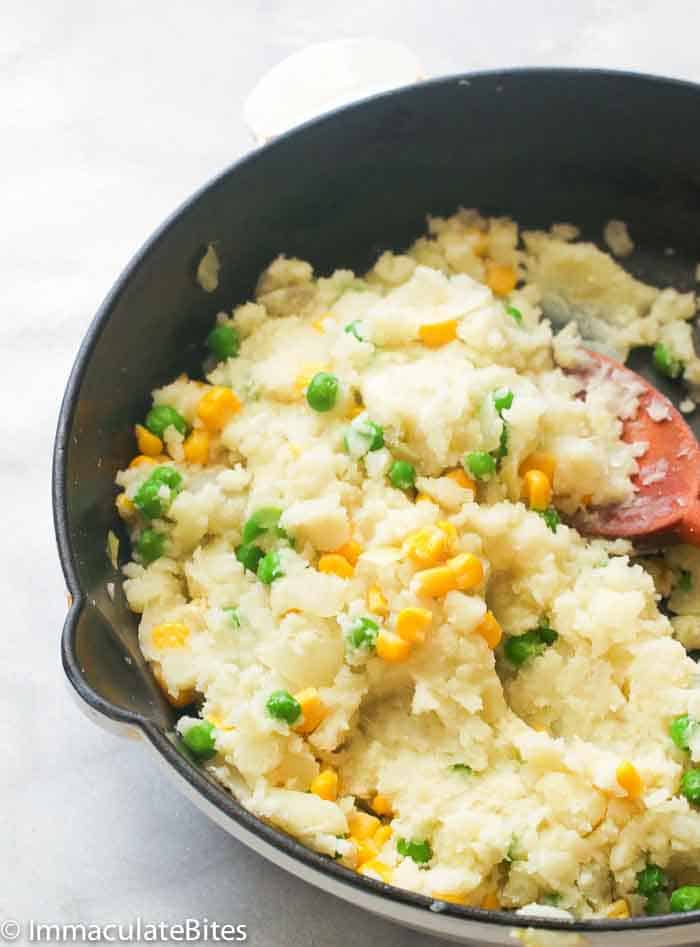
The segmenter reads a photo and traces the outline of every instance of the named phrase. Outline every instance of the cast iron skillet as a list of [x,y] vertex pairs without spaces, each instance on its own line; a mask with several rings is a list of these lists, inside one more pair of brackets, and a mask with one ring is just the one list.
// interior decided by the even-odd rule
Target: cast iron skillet
[[[119,576],[104,554],[107,530],[120,530],[114,512],[114,475],[133,455],[132,423],[146,413],[150,390],[183,371],[200,372],[204,339],[217,311],[249,298],[260,270],[280,252],[310,260],[321,274],[343,265],[362,270],[385,248],[402,248],[423,231],[426,213],[449,214],[460,205],[512,216],[529,227],[571,220],[596,241],[610,216],[627,221],[640,251],[628,263],[633,272],[657,284],[692,289],[694,268],[700,256],[700,86],[627,73],[556,69],[527,69],[444,78],[369,99],[297,128],[231,167],[184,204],[136,255],[102,305],[80,349],[62,405],[56,439],[53,474],[54,517],[61,562],[73,601],[63,630],[62,655],[66,675],[87,706],[113,722],[137,728],[193,798],[230,831],[278,863],[313,882],[371,910],[429,932],[484,944],[509,944],[511,930],[523,926],[581,931],[587,944],[623,943],[633,931],[643,944],[691,944],[700,942],[700,914],[565,924],[445,904],[360,877],[254,818],[180,754],[169,737],[176,714],[162,697],[137,647],[136,618],[126,607]],[[214,241],[223,264],[218,291],[208,295],[196,284],[193,271],[207,243]],[[639,370],[649,363],[644,352],[632,364]],[[662,383],[664,392],[678,401],[679,391]],[[128,544],[122,533],[121,562],[127,558]]]

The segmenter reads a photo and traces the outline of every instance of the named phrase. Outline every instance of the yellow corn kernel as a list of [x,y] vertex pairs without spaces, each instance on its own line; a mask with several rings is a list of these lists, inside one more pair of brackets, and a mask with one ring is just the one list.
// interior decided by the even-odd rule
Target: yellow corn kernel
[[373,839],[359,840],[351,838],[355,845],[356,849],[356,857],[358,867],[370,861],[378,855],[379,848]]
[[437,526],[445,535],[447,537],[448,543],[451,547],[456,542],[458,534],[457,535],[457,530],[453,523],[443,519],[442,521],[438,521]]
[[523,479],[523,493],[528,502],[530,509],[538,511],[544,511],[550,505],[552,494],[551,482],[543,471],[533,469],[526,472]]
[[347,819],[350,835],[356,840],[362,841],[373,837],[377,830],[381,825],[380,820],[374,816],[359,810],[353,810],[347,815]]
[[390,800],[385,796],[378,793],[373,798],[371,802],[371,807],[378,816],[388,816],[392,814],[392,808]]
[[320,333],[324,333],[324,326],[325,316],[315,320],[311,323],[312,327],[316,332]]
[[448,566],[439,566],[434,568],[423,570],[416,575],[416,590],[418,595],[429,598],[436,598],[443,597],[449,592],[457,589],[457,574]]
[[502,628],[491,611],[487,611],[484,617],[474,631],[483,638],[491,649],[495,649],[501,641],[502,635]]
[[196,692],[192,687],[181,691],[179,690],[173,695],[169,690],[164,677],[161,665],[155,662],[151,667],[155,679],[164,695],[168,701],[173,707],[180,708],[186,707],[193,703],[197,696]]
[[432,622],[432,614],[428,609],[417,607],[408,607],[400,611],[396,620],[396,632],[403,640],[412,644],[418,642],[422,642],[425,636],[425,632],[430,626]]
[[488,892],[482,900],[481,907],[486,910],[498,910],[501,906],[498,896],[495,892]]
[[415,503],[428,502],[434,502],[431,497],[426,494],[422,492],[416,494]]
[[469,477],[462,467],[451,469],[444,475],[465,489],[469,489],[476,494],[476,481]]
[[344,414],[350,419],[353,419],[359,415],[365,410],[363,404],[351,403]]
[[433,891],[432,896],[434,899],[441,900],[451,903],[462,905],[466,904],[466,896],[462,894],[444,891]]
[[206,465],[209,457],[210,437],[208,431],[197,429],[192,431],[183,444],[184,455],[187,462],[200,465]]
[[189,628],[184,624],[177,622],[167,622],[156,626],[152,629],[151,636],[151,640],[154,647],[161,649],[175,649],[184,647],[188,640],[190,635]]
[[353,566],[355,566],[364,548],[359,543],[354,540],[350,540],[335,551],[335,554],[342,556]]
[[135,506],[132,500],[124,493],[120,493],[116,498],[115,503],[116,508],[119,515],[122,519],[127,519],[134,515],[135,511]]
[[448,560],[447,566],[452,571],[455,576],[456,582],[456,588],[462,591],[471,591],[479,586],[483,582],[484,576],[484,570],[482,562],[476,555],[469,553],[462,553]]
[[332,574],[344,579],[348,579],[352,577],[354,573],[354,568],[348,560],[342,555],[335,553],[329,553],[321,556],[318,562],[318,571],[327,574]]
[[442,529],[431,525],[422,528],[407,536],[403,544],[402,549],[415,565],[424,567],[436,564],[444,560],[449,552],[449,542],[447,534]]
[[504,296],[510,293],[516,286],[518,277],[514,268],[508,265],[500,264],[490,260],[486,265],[486,283],[495,295],[500,296]]
[[212,386],[203,396],[200,400],[197,407],[197,415],[209,431],[217,432],[223,429],[232,417],[241,410],[242,403],[232,389],[222,386]]
[[399,663],[407,660],[411,653],[412,649],[412,643],[403,639],[396,634],[385,629],[381,629],[378,634],[376,642],[376,652],[379,657],[388,662],[395,663]]
[[457,335],[457,320],[447,320],[447,321],[436,323],[428,323],[420,326],[418,332],[420,340],[428,347],[435,348],[442,346],[456,339]]
[[367,599],[368,609],[374,614],[385,618],[389,612],[388,602],[378,586],[373,586],[368,590]]
[[160,437],[154,434],[145,427],[141,425],[137,424],[134,429],[137,445],[141,454],[151,457],[156,457],[163,451],[163,442]]
[[552,483],[553,483],[556,463],[555,458],[552,454],[545,451],[536,451],[530,455],[520,464],[519,471],[521,478],[530,470],[538,470],[545,474]]
[[146,465],[146,466],[155,465],[156,461],[154,458],[144,454],[140,454],[135,456],[130,463],[128,468],[134,468]]
[[626,793],[629,798],[635,800],[640,798],[643,790],[643,785],[641,777],[635,766],[630,761],[624,761],[617,767],[616,774],[616,779],[618,784]]
[[322,701],[316,688],[311,687],[303,690],[295,695],[296,700],[300,704],[303,716],[301,722],[294,727],[294,730],[302,734],[310,734],[316,729],[327,714],[328,710]]
[[375,875],[379,877],[384,882],[388,884],[392,881],[392,869],[384,863],[375,859],[362,864],[358,870],[358,874],[371,877]]
[[380,850],[392,836],[392,828],[388,825],[382,825],[376,832],[372,839]]
[[318,774],[312,781],[310,785],[310,792],[327,801],[336,801],[338,793],[338,775],[334,770],[327,769]]
[[611,919],[625,919],[630,917],[630,911],[628,903],[625,899],[619,899],[612,903],[606,912],[606,916]]
[[326,370],[329,367],[324,363],[307,363],[303,367],[301,372],[296,376],[294,384],[295,388],[301,393],[307,388],[312,378],[319,372]]

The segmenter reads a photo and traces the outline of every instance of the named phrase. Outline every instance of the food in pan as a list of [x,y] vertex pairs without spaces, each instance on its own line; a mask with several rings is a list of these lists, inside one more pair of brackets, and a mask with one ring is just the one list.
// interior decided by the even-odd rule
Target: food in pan
[[[569,226],[523,233],[514,222],[463,210],[448,219],[430,218],[428,232],[403,253],[385,252],[362,278],[347,269],[317,277],[309,263],[280,256],[260,276],[255,299],[215,317],[203,381],[182,376],[153,392],[153,407],[135,428],[139,454],[118,476],[117,507],[133,543],[123,591],[140,620],[140,646],[165,694],[183,713],[176,728],[185,751],[255,814],[360,874],[450,902],[495,909],[613,918],[700,908],[700,678],[689,652],[700,645],[700,552],[681,542],[653,551],[628,539],[587,535],[585,524],[635,502],[644,486],[664,478],[682,458],[644,465],[652,444],[624,436],[644,392],[615,371],[596,371],[595,348],[624,360],[632,348],[652,345],[658,372],[700,384],[691,331],[695,296],[643,284]],[[628,253],[629,234],[618,226],[607,230],[608,245]],[[667,424],[666,403],[660,396],[654,421]]]

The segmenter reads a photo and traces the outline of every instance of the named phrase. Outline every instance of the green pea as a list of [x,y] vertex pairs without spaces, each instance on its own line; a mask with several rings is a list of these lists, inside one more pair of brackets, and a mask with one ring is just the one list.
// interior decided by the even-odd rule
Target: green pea
[[279,508],[273,507],[262,507],[255,511],[247,520],[244,525],[242,537],[244,544],[250,543],[264,533],[276,528],[283,511]]
[[682,715],[673,719],[669,725],[669,734],[673,742],[679,749],[689,751],[689,738],[697,726],[697,721],[693,718],[687,715]]
[[137,551],[143,564],[147,566],[161,557],[164,552],[166,537],[163,533],[150,528],[146,528],[141,531],[137,541]]
[[510,409],[513,403],[514,397],[514,393],[509,389],[499,389],[493,392],[493,399],[494,405],[498,413],[500,414],[505,410]]
[[232,628],[236,629],[240,628],[240,618],[239,613],[237,607],[224,607],[223,611],[229,618],[230,623]]
[[430,843],[426,840],[409,840],[402,838],[398,838],[396,847],[399,854],[405,857],[410,857],[418,864],[425,864],[429,862],[433,855],[432,849]]
[[654,368],[666,377],[673,379],[679,378],[684,370],[684,365],[682,361],[676,358],[668,347],[663,343],[658,343],[655,347],[653,353]]
[[499,447],[491,453],[491,455],[498,463],[508,454],[509,430],[507,423],[503,420],[502,428],[499,440]]
[[[172,501],[179,491],[182,483],[182,476],[172,467],[163,466],[155,469],[138,489],[134,497],[134,503],[141,513],[149,519],[153,519],[164,515]],[[166,487],[169,495],[165,497],[160,494],[163,487]]]
[[141,484],[134,496],[134,503],[138,510],[147,518],[152,519],[159,517],[166,511],[167,505],[160,495],[161,485],[153,481],[147,480]]
[[644,910],[647,915],[656,915],[669,913],[670,903],[667,893],[663,891],[655,891],[647,898]]
[[672,893],[670,900],[670,908],[671,912],[684,912],[700,910],[700,886],[694,885],[686,885],[678,888]]
[[171,425],[175,427],[178,432],[184,435],[187,430],[187,424],[183,416],[173,407],[166,405],[157,405],[152,408],[146,416],[145,425],[149,431],[161,438],[166,430]]
[[182,740],[185,745],[196,758],[201,761],[207,760],[216,755],[216,748],[213,725],[207,721],[203,721],[193,725],[182,735]]
[[368,617],[360,617],[353,622],[350,626],[347,633],[347,641],[354,649],[364,649],[370,651],[374,650],[379,629],[378,624]]
[[504,644],[504,652],[507,659],[516,667],[520,667],[533,657],[541,654],[544,649],[543,643],[537,635],[536,631],[530,631],[521,635],[509,637]]
[[546,647],[554,643],[558,637],[558,633],[545,624],[543,624],[519,636],[512,636],[507,639],[504,645],[504,652],[507,659],[518,668],[532,658],[542,654]]
[[264,552],[259,546],[252,544],[242,544],[237,547],[235,551],[236,557],[246,570],[253,572],[257,572],[258,565],[264,556]]
[[284,721],[290,725],[296,723],[300,717],[302,712],[299,702],[286,690],[277,690],[270,694],[266,703],[266,708],[269,715],[275,719]]
[[700,769],[689,769],[684,774],[681,780],[680,788],[681,794],[685,796],[692,805],[700,805]]
[[357,340],[361,342],[365,341],[365,340],[361,333],[360,326],[361,324],[359,320],[354,320],[344,326],[344,332],[352,335]]
[[152,471],[147,480],[157,483],[165,485],[175,492],[180,492],[182,484],[182,476],[175,468],[168,466],[159,466]]
[[384,433],[382,427],[368,418],[362,418],[355,421],[347,428],[344,434],[344,445],[346,452],[356,459],[364,457],[367,453],[381,449],[384,445]]
[[330,411],[335,405],[338,397],[339,389],[339,381],[335,375],[325,372],[318,372],[311,380],[307,389],[307,401],[310,407],[316,411],[321,413]]
[[389,478],[393,486],[404,491],[411,489],[415,485],[416,475],[416,471],[413,465],[405,461],[398,460],[394,461],[389,471]]
[[636,892],[640,895],[648,898],[653,894],[665,890],[668,886],[668,880],[665,871],[656,864],[650,863],[636,875]]
[[555,508],[550,506],[546,510],[536,511],[540,515],[551,532],[556,533],[557,527],[561,524],[561,520],[559,516],[558,512]]
[[547,645],[552,645],[558,638],[558,633],[548,625],[547,621],[542,621],[538,626],[536,630],[538,636],[543,643]]
[[207,336],[206,343],[208,348],[220,361],[237,356],[240,348],[240,335],[235,327],[224,324],[216,326]]
[[682,570],[677,583],[679,590],[686,593],[691,591],[693,587],[693,577],[692,573],[686,570]]
[[284,572],[282,568],[279,553],[276,551],[272,551],[263,556],[258,563],[257,572],[258,579],[265,584],[269,585],[278,578],[283,576]]
[[370,419],[366,419],[356,426],[358,431],[369,439],[369,451],[372,452],[379,450],[384,447],[384,435],[383,428],[375,422]]
[[464,466],[471,475],[478,480],[485,480],[496,472],[496,461],[490,454],[484,451],[474,451],[467,454],[464,459]]
[[506,312],[520,327],[523,323],[523,316],[521,311],[516,307],[510,304],[505,304],[505,310]]

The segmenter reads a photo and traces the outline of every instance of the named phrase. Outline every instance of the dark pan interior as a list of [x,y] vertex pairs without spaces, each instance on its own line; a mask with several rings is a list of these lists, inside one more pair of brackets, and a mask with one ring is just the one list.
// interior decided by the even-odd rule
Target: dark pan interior
[[[56,526],[70,590],[84,593],[85,607],[67,624],[63,662],[84,697],[111,716],[145,720],[165,729],[173,724],[173,712],[160,695],[137,649],[135,616],[127,610],[116,573],[105,554],[106,533],[112,528],[122,537],[121,561],[129,549],[114,512],[114,475],[135,453],[131,427],[147,411],[150,390],[183,371],[200,372],[204,338],[217,312],[249,298],[260,270],[279,252],[308,259],[324,274],[341,265],[363,270],[383,248],[402,248],[423,231],[426,213],[449,214],[460,205],[478,207],[487,214],[507,214],[529,226],[546,226],[556,221],[574,221],[589,238],[600,240],[603,224],[610,216],[626,220],[639,249],[628,265],[637,274],[654,283],[692,289],[700,250],[700,89],[692,85],[634,75],[566,70],[524,70],[449,78],[416,86],[351,107],[294,131],[236,165],[187,203],[139,254],[105,302],[82,349],[64,403],[56,446],[54,494]],[[223,264],[219,289],[211,295],[201,291],[194,279],[195,266],[208,242],[215,243]]]

